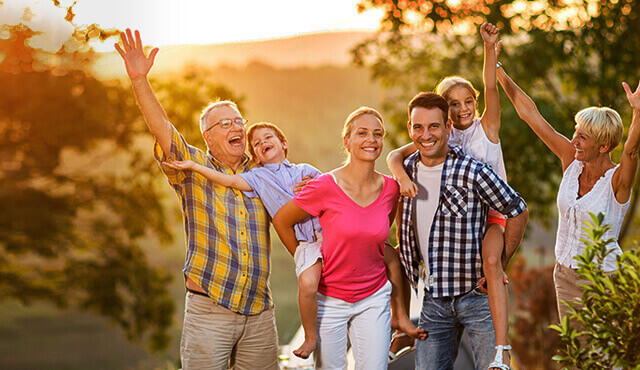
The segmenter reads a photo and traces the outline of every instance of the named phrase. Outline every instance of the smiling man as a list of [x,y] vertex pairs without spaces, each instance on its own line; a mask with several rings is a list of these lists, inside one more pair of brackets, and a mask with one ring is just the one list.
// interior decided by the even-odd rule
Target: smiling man
[[[217,185],[194,171],[181,171],[161,166],[170,184],[180,200],[184,219],[187,245],[186,262],[183,270],[186,290],[185,313],[180,352],[183,369],[225,369],[230,366],[239,369],[277,369],[278,346],[274,312],[269,285],[271,247],[270,243],[267,214],[259,198],[249,198],[240,191]],[[153,48],[148,57],[144,55],[139,33],[128,30],[121,35],[122,44],[115,47],[123,59],[138,103],[150,131],[156,139],[155,156],[160,163],[165,162],[191,160],[199,164],[230,174],[245,172],[254,165],[245,153],[246,143],[245,121],[234,102],[227,101],[214,102],[204,109],[200,121],[200,129],[208,149],[207,153],[188,144],[179,132],[174,128],[152,90],[147,78],[158,50]]]
[[418,195],[414,198],[405,197],[401,199],[398,227],[401,260],[405,272],[415,289],[419,279],[424,279],[426,290],[419,325],[429,333],[428,339],[417,343],[416,369],[453,369],[462,330],[467,329],[472,345],[476,369],[487,369],[493,357],[495,335],[487,296],[477,286],[482,274],[481,244],[485,231],[488,211],[491,207],[508,217],[505,229],[505,248],[507,261],[511,258],[522,238],[528,215],[524,200],[488,166],[464,154],[459,148],[448,146],[448,135],[452,127],[448,117],[448,104],[444,98],[434,93],[420,93],[411,100],[408,107],[408,132],[418,151],[404,160],[404,169],[418,188]]

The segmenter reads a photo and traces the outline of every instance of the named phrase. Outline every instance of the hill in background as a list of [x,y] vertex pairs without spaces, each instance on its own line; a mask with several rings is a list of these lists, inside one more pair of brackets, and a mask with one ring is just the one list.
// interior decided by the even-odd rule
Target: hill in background
[[[164,73],[176,70],[190,64],[195,64],[212,68],[222,65],[243,66],[254,60],[258,60],[277,67],[316,66],[325,65],[348,66],[351,59],[349,50],[372,35],[372,32],[356,31],[346,31],[344,32],[326,32],[305,34],[283,38],[243,42],[203,45],[188,45],[166,46],[162,47],[153,69],[154,73]],[[105,53],[94,67],[98,75],[105,78],[121,77],[124,73],[123,63],[115,51],[111,53]]]

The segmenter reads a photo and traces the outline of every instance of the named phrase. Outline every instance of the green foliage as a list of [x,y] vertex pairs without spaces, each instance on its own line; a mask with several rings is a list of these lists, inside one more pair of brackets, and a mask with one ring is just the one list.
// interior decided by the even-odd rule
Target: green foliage
[[[547,0],[524,2],[517,0],[476,1],[421,0],[361,0],[358,10],[383,9],[385,15],[377,35],[353,49],[354,63],[369,67],[373,78],[387,89],[384,103],[385,115],[394,126],[389,137],[394,146],[406,143],[406,104],[417,91],[432,91],[443,76],[460,75],[469,79],[477,89],[482,90],[482,71],[483,43],[476,30],[484,22],[494,23],[501,30],[504,46],[499,58],[510,75],[535,101],[544,117],[563,135],[571,137],[574,125],[573,115],[582,108],[591,105],[612,106],[629,120],[631,114],[620,83],[638,79],[636,55],[640,55],[640,2],[632,0],[610,2],[589,0],[570,2]],[[518,117],[505,95],[501,98],[502,116],[501,140],[509,181],[527,200],[533,217],[548,224],[551,219],[560,173],[559,161]],[[635,214],[636,198],[634,194],[630,213]],[[621,235],[622,240],[628,228],[625,223]]]
[[[152,350],[164,349],[168,343],[167,330],[171,326],[174,304],[166,288],[171,279],[169,273],[150,264],[139,244],[139,239],[149,233],[156,234],[161,242],[169,240],[158,191],[152,176],[149,156],[143,157],[134,144],[136,136],[143,128],[130,92],[118,83],[105,84],[88,73],[94,54],[89,41],[104,40],[118,32],[101,30],[95,25],[74,29],[58,52],[52,53],[30,46],[32,38],[37,35],[23,16],[23,23],[2,26],[0,44],[0,155],[0,201],[3,210],[0,214],[0,300],[14,299],[26,304],[39,300],[52,301],[60,307],[74,307],[95,312],[116,321],[131,340],[145,339]],[[65,21],[71,22],[73,12],[70,6]]]
[[[591,213],[592,223],[583,229],[586,236],[582,241],[587,246],[583,254],[576,256],[578,263],[577,275],[590,282],[584,285],[582,299],[578,302],[565,302],[571,309],[572,314],[564,318],[560,325],[554,325],[550,327],[559,332],[564,348],[553,358],[565,366],[587,369],[597,369],[618,367],[628,369],[632,368],[640,369],[640,255],[637,250],[626,251],[616,259],[617,270],[612,273],[605,273],[602,269],[602,261],[612,251],[606,247],[615,239],[603,239],[604,233],[612,227],[602,223],[604,217],[601,213],[596,216]],[[579,324],[571,326],[569,321]],[[584,328],[580,331],[576,326]]]
[[[117,323],[131,341],[143,341],[154,351],[164,350],[169,342],[168,331],[172,324],[175,304],[168,290],[172,275],[163,268],[152,265],[141,243],[142,238],[164,244],[172,239],[161,202],[160,175],[149,145],[140,146],[140,137],[150,137],[130,89],[117,82],[103,82],[90,73],[96,54],[89,43],[106,40],[120,33],[116,30],[104,30],[96,25],[78,27],[73,24],[73,6],[66,8],[54,1],[53,5],[66,9],[66,16],[59,23],[73,26],[68,37],[55,53],[31,46],[33,39],[41,33],[30,29],[31,11],[27,8],[20,24],[4,24],[0,30],[0,180],[0,301],[16,300],[26,305],[36,301],[50,301],[62,308],[69,307],[97,313]],[[164,84],[158,89],[170,95],[165,102],[172,114],[180,109],[179,124],[186,126],[185,120],[197,129],[197,116],[204,105],[201,99],[215,99],[210,90],[204,90],[195,73],[184,78],[187,82],[172,81],[180,90],[172,91]],[[224,98],[235,98],[224,87],[215,85],[213,93]],[[194,104],[185,105],[189,98]]]
[[247,114],[243,105],[244,97],[238,97],[224,85],[214,82],[211,70],[195,66],[188,66],[182,74],[168,78],[158,79],[152,79],[151,83],[160,102],[162,102],[166,112],[172,123],[190,144],[198,147],[203,150],[207,150],[206,146],[199,129],[200,112],[212,101],[221,100],[232,100],[237,104],[240,111]]

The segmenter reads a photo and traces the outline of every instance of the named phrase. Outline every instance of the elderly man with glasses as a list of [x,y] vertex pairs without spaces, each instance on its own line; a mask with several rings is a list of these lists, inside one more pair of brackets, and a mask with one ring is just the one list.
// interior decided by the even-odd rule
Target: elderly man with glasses
[[[187,293],[180,352],[183,369],[222,369],[232,366],[239,369],[276,369],[278,350],[274,311],[269,284],[271,244],[270,245],[268,216],[259,198],[248,198],[240,191],[214,184],[196,172],[180,171],[161,166],[170,184],[180,199],[185,225],[187,247],[186,262],[183,271]],[[191,160],[222,172],[231,174],[244,172],[254,165],[245,153],[246,143],[245,121],[234,102],[227,101],[212,103],[204,109],[200,121],[200,129],[208,148],[206,153],[188,144],[179,132],[174,128],[152,90],[147,78],[158,50],[154,49],[145,57],[139,33],[128,30],[120,36],[122,45],[116,44],[116,49],[122,57],[138,103],[151,133],[156,137],[155,156],[159,162]]]

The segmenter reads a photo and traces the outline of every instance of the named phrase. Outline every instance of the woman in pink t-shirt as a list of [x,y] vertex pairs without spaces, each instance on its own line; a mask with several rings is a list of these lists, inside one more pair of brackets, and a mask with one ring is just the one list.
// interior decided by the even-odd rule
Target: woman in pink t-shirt
[[319,217],[323,232],[323,270],[318,289],[318,329],[319,341],[315,356],[317,368],[346,368],[347,334],[351,338],[357,369],[383,369],[387,367],[390,332],[390,299],[392,288],[385,271],[385,244],[395,212],[399,191],[397,183],[391,178],[375,171],[375,162],[382,152],[384,133],[383,120],[379,113],[371,108],[360,107],[347,118],[343,132],[344,145],[348,153],[346,164],[309,182],[297,196],[281,208],[274,218],[273,223],[283,242],[288,246],[297,244],[293,227],[296,222],[310,215]]

